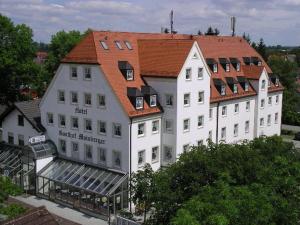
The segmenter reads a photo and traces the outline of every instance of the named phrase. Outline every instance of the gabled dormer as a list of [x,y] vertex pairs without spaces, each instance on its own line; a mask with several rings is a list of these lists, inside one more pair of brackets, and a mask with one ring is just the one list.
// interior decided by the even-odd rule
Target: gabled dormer
[[240,61],[236,58],[230,58],[230,61],[232,65],[236,70],[237,71],[239,72],[241,69],[241,65]]
[[226,72],[230,72],[230,61],[226,58],[219,58],[219,62],[223,68]]
[[144,107],[144,98],[142,92],[138,89],[134,87],[127,87],[127,95],[130,100],[132,104],[137,110],[145,108]]
[[207,64],[213,73],[217,73],[218,71],[218,64],[216,60],[212,58],[207,58],[206,60]]
[[118,65],[119,69],[126,80],[129,81],[134,80],[134,70],[130,63],[126,61],[118,61]]
[[220,94],[220,95],[225,96],[226,94],[226,85],[224,81],[220,79],[216,78],[214,78],[213,81],[216,88]]
[[238,83],[236,79],[232,77],[225,77],[227,83],[233,93],[236,94],[238,93]]
[[244,90],[245,92],[249,91],[249,82],[246,78],[242,76],[238,76],[237,79],[239,83]]
[[145,100],[150,107],[156,107],[158,103],[157,102],[157,92],[150,86],[142,86],[141,89],[143,95],[145,99]]

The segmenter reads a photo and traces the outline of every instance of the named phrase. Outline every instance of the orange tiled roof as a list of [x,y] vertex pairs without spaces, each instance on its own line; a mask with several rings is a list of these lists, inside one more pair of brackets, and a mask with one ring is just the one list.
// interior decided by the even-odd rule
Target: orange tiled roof
[[242,71],[245,77],[249,79],[251,79],[258,80],[260,77],[265,67],[263,66],[249,65],[245,66],[246,65],[242,66]]

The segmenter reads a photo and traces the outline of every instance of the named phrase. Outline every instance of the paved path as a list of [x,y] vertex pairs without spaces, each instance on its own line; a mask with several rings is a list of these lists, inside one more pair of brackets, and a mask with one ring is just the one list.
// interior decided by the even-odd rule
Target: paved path
[[290,125],[282,124],[282,129],[284,130],[288,130],[296,132],[300,132],[300,126],[294,126]]
[[57,215],[64,218],[77,223],[85,225],[109,225],[106,221],[93,217],[88,216],[80,212],[67,207],[63,207],[63,209],[59,204],[43,199],[33,196],[29,195],[31,196],[23,196],[11,197],[28,204],[37,207],[42,206],[42,205],[46,206],[47,210],[53,214]]

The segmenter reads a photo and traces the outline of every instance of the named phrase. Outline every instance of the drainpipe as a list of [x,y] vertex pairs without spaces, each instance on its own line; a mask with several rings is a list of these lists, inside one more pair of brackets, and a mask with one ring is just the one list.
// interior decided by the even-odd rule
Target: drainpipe
[[132,156],[132,118],[130,118],[129,136],[130,140],[129,138],[129,188],[130,204],[130,211],[132,214],[132,209],[131,194],[131,181],[130,183],[131,177],[132,167],[131,163],[132,159],[131,160]]
[[216,128],[216,144],[218,144],[218,136],[219,122],[219,107],[220,103],[218,101],[217,106],[217,113]]

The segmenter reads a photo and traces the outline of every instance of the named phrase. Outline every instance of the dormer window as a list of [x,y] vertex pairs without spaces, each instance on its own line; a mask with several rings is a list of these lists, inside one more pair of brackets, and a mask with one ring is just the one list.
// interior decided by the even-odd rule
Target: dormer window
[[226,89],[225,85],[222,85],[221,88],[221,94],[222,96],[226,95]]
[[157,95],[151,95],[150,98],[150,107],[155,107],[157,104]]
[[269,79],[268,82],[268,87],[271,87],[271,79]]
[[279,79],[277,77],[275,81],[275,86],[277,86],[278,88],[279,84]]
[[143,97],[136,97],[136,109],[142,109],[143,107]]
[[218,72],[218,68],[217,64],[213,64],[213,72],[216,73]]
[[249,91],[249,83],[247,79],[245,77],[241,76],[237,76],[238,83],[241,85],[245,92],[246,90],[246,92]]
[[248,82],[245,82],[245,91],[249,91],[249,86]]
[[148,85],[149,86],[142,86],[141,89],[142,95],[143,95],[145,100],[150,107],[156,107],[157,105],[157,93],[152,87]]
[[118,49],[123,50],[123,48],[120,42],[121,41],[115,41],[115,43]]
[[238,91],[238,89],[237,84],[234,84],[233,87],[233,91],[235,95]]
[[124,41],[125,44],[128,49],[131,50],[133,49],[131,43],[128,41]]
[[232,77],[225,77],[227,83],[231,90],[234,94],[238,93],[238,85],[237,85],[238,83],[236,79]]
[[257,65],[260,66],[262,65],[262,62],[260,61],[258,61]]
[[133,78],[133,70],[127,70],[126,72],[127,80],[133,80],[134,76]]
[[122,74],[126,80],[131,81],[129,80],[134,80],[134,70],[130,63],[126,61],[119,61],[118,64],[119,69]]
[[236,69],[239,73],[240,69],[240,65],[239,61],[236,65]]
[[213,79],[213,80],[215,87],[222,96],[226,94],[226,84],[223,80],[216,78]]
[[229,72],[230,70],[230,66],[227,62],[226,67],[226,72]]
[[237,71],[239,72],[241,68],[241,66],[240,61],[236,58],[229,58],[230,62],[232,65],[236,70]]
[[213,71],[215,73],[219,72],[218,71],[218,65],[216,60],[212,58],[207,58],[206,61],[207,65],[210,67],[211,71]]
[[102,47],[104,50],[108,50],[109,49],[108,46],[105,41],[100,41],[100,43]]

